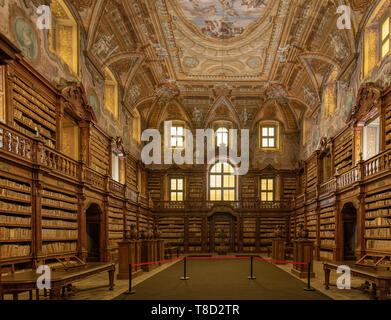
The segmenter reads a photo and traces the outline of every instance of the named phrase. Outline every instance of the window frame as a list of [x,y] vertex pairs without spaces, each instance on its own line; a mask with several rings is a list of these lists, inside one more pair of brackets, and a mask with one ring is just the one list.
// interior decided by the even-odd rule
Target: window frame
[[[169,176],[168,182],[169,184],[169,189],[168,187],[169,195],[168,193],[169,201],[172,202],[181,202],[185,201],[185,180],[184,176]],[[176,180],[176,190],[172,189],[172,180]],[[178,189],[178,180],[182,180],[182,189]],[[178,193],[182,193],[182,200],[178,200]],[[176,199],[177,200],[172,200],[172,193],[175,193]]]
[[[362,127],[362,144],[361,151],[363,156],[363,160],[366,161],[380,154],[381,152],[381,143],[382,136],[381,138],[382,127],[381,114],[377,113],[371,117],[366,121],[365,122]],[[367,152],[365,153],[364,154],[365,142],[367,142],[366,133],[366,128],[372,124],[370,123],[372,123],[378,120],[379,121],[378,130],[377,135],[378,133],[377,140],[378,138],[377,145],[378,152],[375,154],[367,157]]]
[[[54,14],[51,14],[51,28],[49,33],[50,35],[51,42],[49,45],[49,50],[55,54],[63,63],[67,65],[72,72],[78,77],[80,77],[80,61],[79,57],[80,55],[80,34],[79,25],[76,20],[67,4],[66,4],[64,0],[58,0],[58,5],[64,10],[68,17],[68,19],[57,18]],[[72,28],[72,35],[73,39],[72,48],[72,65],[69,65],[58,52],[57,45],[53,43],[54,39],[58,39],[58,26],[66,26]],[[51,12],[54,10],[50,7]],[[56,25],[55,29],[52,25]],[[52,2],[51,6],[54,4]],[[53,36],[53,32],[55,33]]]
[[[276,198],[276,181],[275,177],[269,176],[263,176],[261,177],[260,178],[260,201],[265,202],[274,202]],[[273,183],[272,190],[270,190],[269,191],[268,186],[270,179]],[[261,182],[264,180],[266,180],[266,189],[263,189],[262,187],[263,183]],[[266,193],[266,198],[267,200],[262,200],[262,197],[263,193]],[[272,196],[272,200],[268,200],[268,196],[270,193]]]
[[[260,123],[259,126],[259,148],[263,150],[279,150],[279,125],[275,124]],[[263,139],[273,139],[274,141],[274,147],[269,147],[271,146],[264,147],[263,144]],[[263,136],[263,128],[267,128],[269,133],[269,129],[273,128],[274,130],[274,136]]]
[[[220,145],[218,144],[219,136],[220,135],[226,135],[226,140],[227,142],[226,147],[228,148],[230,144],[230,141],[229,128],[228,128],[225,126],[220,126],[216,129],[215,134],[215,145],[218,149],[219,148],[221,144]],[[220,130],[227,130],[224,132],[217,132]],[[224,138],[223,139],[224,141]]]
[[[107,77],[105,77],[104,84],[104,103],[103,101],[104,109],[116,120],[120,119],[119,118],[119,88],[117,80],[114,75],[110,68],[106,67],[105,71],[103,72],[108,72],[111,79],[107,79]],[[113,112],[107,108],[106,103],[106,86],[113,86],[114,88],[114,99],[113,104],[114,102],[114,108]]]
[[[381,61],[389,55],[391,51],[391,19],[390,8],[388,8],[380,21],[378,28],[378,38],[379,36],[378,43],[378,48],[379,52],[378,56],[380,62]],[[387,19],[389,23],[389,26],[388,35],[383,41],[383,26],[386,21]],[[387,53],[383,56],[383,48],[384,44],[388,41],[389,43],[389,48]]]
[[[208,174],[208,197],[209,201],[221,202],[225,202],[236,201],[237,197],[237,181],[235,172],[235,168],[232,164],[227,161],[218,161],[211,166],[209,171]],[[232,187],[225,187],[224,184],[224,176],[233,176],[234,182],[234,186]],[[220,187],[212,187],[211,178],[213,176],[220,176]],[[212,200],[211,197],[211,191],[220,191],[220,200]],[[224,191],[233,191],[233,196],[234,194],[233,200],[224,199]],[[225,172],[224,169],[224,164],[228,164],[233,170],[233,172]],[[212,172],[213,168],[218,164],[221,164],[221,168],[220,172]]]
[[[185,133],[185,127],[183,124],[179,123],[173,123],[170,128],[169,143],[170,148],[173,149],[181,149],[181,150],[185,148],[185,138],[186,140]],[[177,145],[178,141],[179,140],[177,139],[182,138],[182,146],[174,146],[172,145],[172,141],[173,137],[175,139]],[[178,132],[178,128],[182,128],[182,135],[178,135],[177,132]],[[176,134],[172,134],[172,129],[175,128],[176,130]]]

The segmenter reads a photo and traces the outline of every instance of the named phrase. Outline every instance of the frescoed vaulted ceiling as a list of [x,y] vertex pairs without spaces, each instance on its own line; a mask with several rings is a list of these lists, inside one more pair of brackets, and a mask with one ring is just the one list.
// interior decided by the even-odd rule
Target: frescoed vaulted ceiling
[[[123,103],[129,110],[138,107],[145,126],[156,126],[163,116],[187,118],[193,127],[207,125],[207,120],[220,101],[230,117],[237,120],[242,127],[248,126],[265,104],[272,100],[286,120],[286,130],[297,131],[304,113],[315,113],[320,103],[322,86],[332,70],[338,80],[345,82],[349,80],[357,61],[356,42],[359,30],[374,0],[180,0],[69,0],[84,27],[87,46],[85,52],[88,68],[92,78],[99,80],[102,76],[99,71],[106,67],[111,69],[123,90]],[[338,17],[336,10],[340,4],[349,4],[352,8],[352,30],[338,30],[336,23]],[[218,111],[223,118],[224,112]]]

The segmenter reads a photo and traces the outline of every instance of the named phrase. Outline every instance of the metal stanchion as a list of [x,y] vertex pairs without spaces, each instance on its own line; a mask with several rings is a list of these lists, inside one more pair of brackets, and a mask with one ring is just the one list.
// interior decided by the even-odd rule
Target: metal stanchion
[[311,262],[308,262],[307,264],[308,268],[307,275],[307,287],[303,289],[306,291],[315,291],[315,289],[311,288]]
[[251,256],[250,265],[250,277],[249,275],[248,279],[253,280],[257,279],[256,278],[253,273],[253,268],[254,256]]
[[131,295],[136,293],[136,291],[132,290],[132,264],[129,264],[129,287],[127,292],[124,293],[127,294]]
[[183,277],[180,278],[180,280],[187,280],[190,278],[188,277],[187,276],[187,257],[185,256],[183,260],[184,262],[184,273]]

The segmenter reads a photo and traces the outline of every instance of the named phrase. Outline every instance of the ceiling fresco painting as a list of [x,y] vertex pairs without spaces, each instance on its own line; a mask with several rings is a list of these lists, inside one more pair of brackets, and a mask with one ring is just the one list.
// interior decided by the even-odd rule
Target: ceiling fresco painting
[[184,16],[198,27],[202,33],[213,38],[222,39],[232,38],[242,34],[248,26],[254,23],[263,15],[270,0],[177,0],[178,5],[184,14]]

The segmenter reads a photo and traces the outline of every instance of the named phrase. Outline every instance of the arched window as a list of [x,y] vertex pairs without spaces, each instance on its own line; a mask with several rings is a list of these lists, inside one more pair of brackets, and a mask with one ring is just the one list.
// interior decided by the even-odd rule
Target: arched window
[[104,105],[106,110],[107,110],[113,115],[115,119],[118,119],[118,85],[116,80],[113,74],[108,67],[105,70],[104,96]]
[[219,147],[224,144],[226,146],[228,146],[229,137],[229,133],[228,129],[224,127],[221,127],[216,130],[216,143],[217,147]]
[[235,170],[233,166],[226,162],[219,162],[212,166],[209,175],[209,185],[210,201],[235,201],[236,187],[235,174]]
[[74,74],[78,74],[79,64],[79,52],[78,54],[79,42],[78,27],[76,22],[68,8],[65,4],[63,0],[53,0],[51,4],[52,22],[50,33],[50,50],[63,60]]

